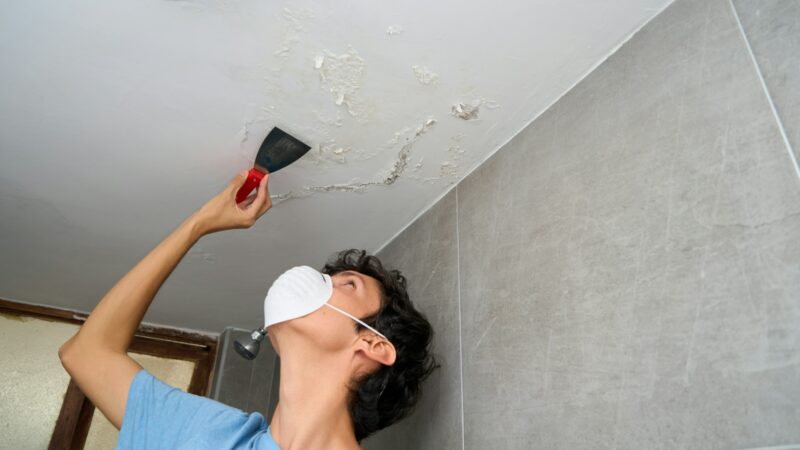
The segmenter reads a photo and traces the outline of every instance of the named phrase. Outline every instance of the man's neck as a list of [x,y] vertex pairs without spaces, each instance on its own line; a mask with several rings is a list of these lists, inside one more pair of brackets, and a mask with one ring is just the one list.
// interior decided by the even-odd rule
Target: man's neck
[[356,441],[352,421],[347,408],[347,393],[344,382],[334,376],[343,372],[331,367],[332,361],[327,361],[322,358],[314,358],[286,355],[281,358],[279,401],[270,424],[270,431],[282,450],[314,450],[361,449]]

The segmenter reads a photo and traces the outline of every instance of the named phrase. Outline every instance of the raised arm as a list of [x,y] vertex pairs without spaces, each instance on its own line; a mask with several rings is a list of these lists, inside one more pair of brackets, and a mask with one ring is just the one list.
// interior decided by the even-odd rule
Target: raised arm
[[246,171],[237,175],[222,192],[210,200],[183,222],[168,236],[151,251],[107,292],[75,335],[59,347],[59,357],[64,367],[83,392],[102,413],[119,429],[122,425],[130,384],[141,366],[126,354],[134,334],[158,290],[186,253],[203,235],[231,228],[250,228],[271,206],[268,189],[268,173],[262,180],[256,193],[237,205],[235,201],[236,192],[246,179]]

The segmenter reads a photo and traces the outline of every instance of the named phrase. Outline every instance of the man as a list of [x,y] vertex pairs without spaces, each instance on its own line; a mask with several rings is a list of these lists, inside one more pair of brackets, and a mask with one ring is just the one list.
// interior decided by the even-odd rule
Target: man
[[204,235],[228,229],[251,227],[271,206],[266,174],[255,193],[237,205],[234,197],[246,178],[246,171],[235,176],[226,189],[199,208],[106,293],[79,331],[58,349],[62,364],[88,398],[120,431],[118,448],[174,448],[197,449],[247,448],[270,450],[358,450],[360,440],[410,414],[420,395],[420,385],[438,366],[428,349],[434,332],[426,318],[413,307],[406,292],[406,279],[396,270],[385,270],[377,258],[355,250],[343,251],[325,265],[323,272],[330,275],[333,290],[328,303],[344,313],[327,308],[269,327],[269,339],[281,359],[279,402],[269,427],[259,412],[249,414],[210,399],[182,392],[157,380],[126,354],[129,344],[155,294],[188,250]]

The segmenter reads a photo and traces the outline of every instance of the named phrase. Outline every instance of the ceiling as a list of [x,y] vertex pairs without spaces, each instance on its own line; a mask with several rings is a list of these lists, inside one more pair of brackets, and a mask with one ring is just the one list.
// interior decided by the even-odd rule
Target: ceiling
[[144,320],[152,323],[219,333],[227,325],[249,328],[263,323],[262,300],[275,277],[294,265],[307,264],[319,268],[335,250],[360,247],[375,253],[460,180],[541,113],[668,4],[671,0],[454,2],[305,2],[153,0],[111,2],[10,0],[0,4],[0,234],[0,298],[89,312],[109,288],[196,208],[221,190],[237,172],[250,166],[267,131],[277,125],[313,147],[302,159],[270,177],[273,208],[251,229],[222,232],[204,237],[185,257],[162,288]]

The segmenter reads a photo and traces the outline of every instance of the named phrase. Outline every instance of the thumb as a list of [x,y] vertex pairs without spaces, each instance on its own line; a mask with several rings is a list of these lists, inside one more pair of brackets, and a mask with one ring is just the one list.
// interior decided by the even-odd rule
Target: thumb
[[242,186],[245,182],[249,171],[246,169],[237,173],[237,175],[233,177],[229,183],[229,188],[233,189],[237,189]]

